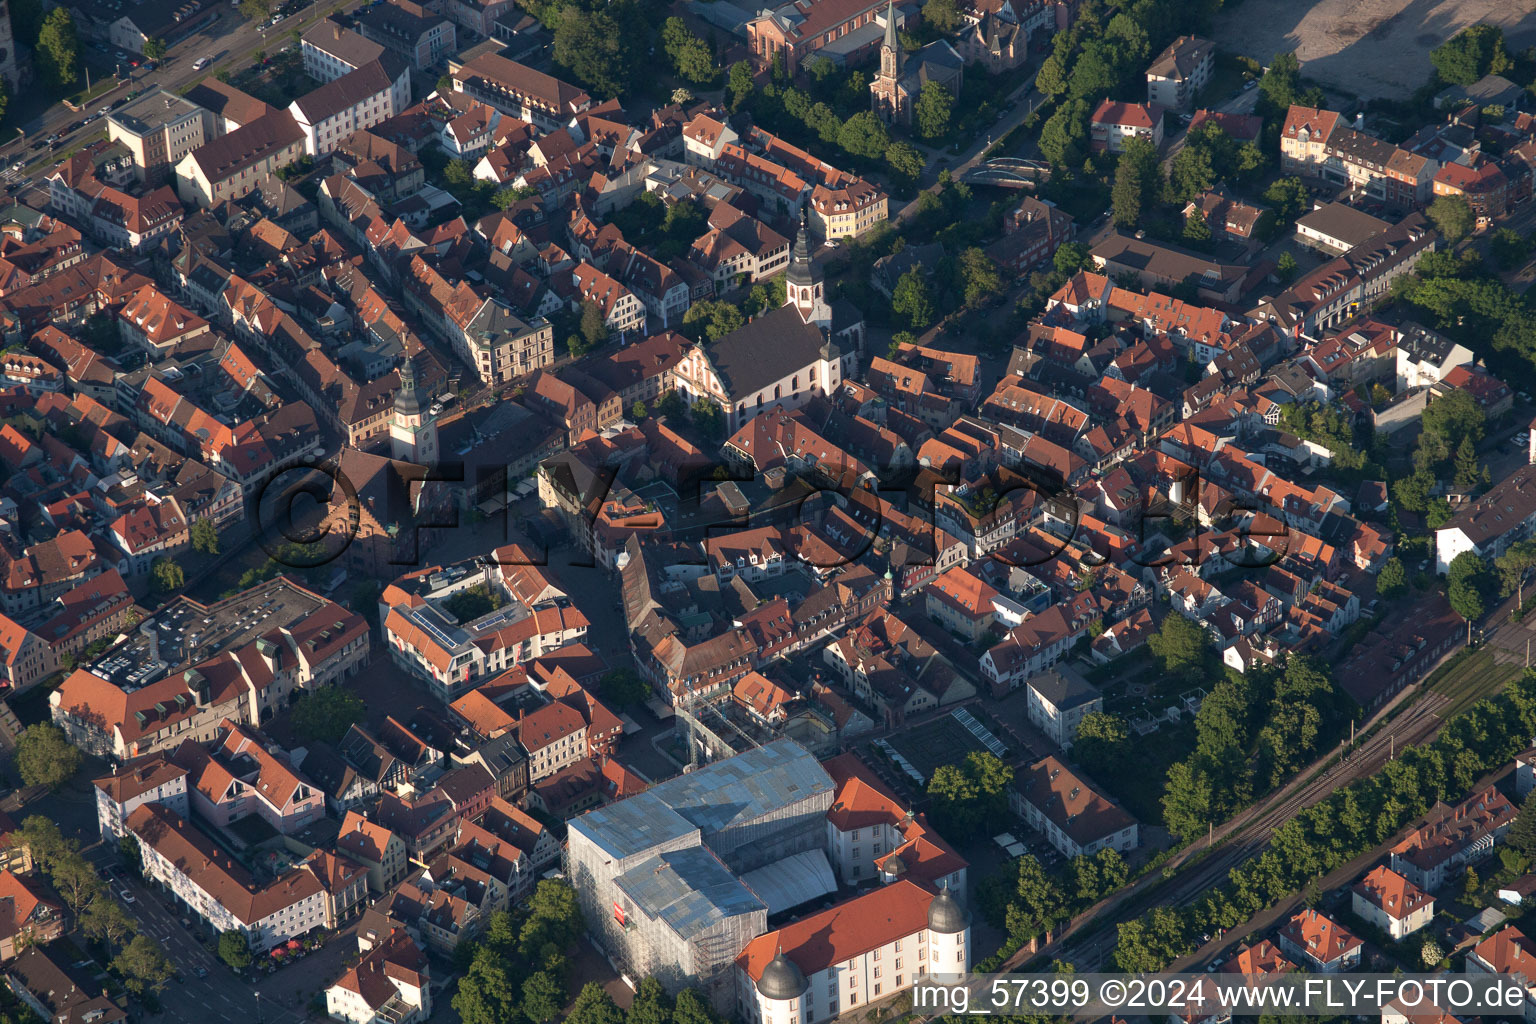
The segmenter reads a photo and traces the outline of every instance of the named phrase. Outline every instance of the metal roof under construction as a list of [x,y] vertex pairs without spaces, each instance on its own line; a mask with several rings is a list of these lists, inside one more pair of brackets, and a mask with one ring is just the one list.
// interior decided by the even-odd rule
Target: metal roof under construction
[[742,823],[769,816],[787,806],[835,790],[835,784],[813,755],[791,740],[780,740],[681,775],[628,799],[591,811],[572,821],[570,826],[612,856],[620,858],[638,854],[664,841],[685,835],[695,827],[706,838]]
[[837,890],[837,882],[825,853],[821,850],[811,850],[793,855],[742,875],[742,881],[766,904],[770,916],[794,908]]
[[692,847],[651,857],[615,879],[616,886],[648,917],[661,920],[682,938],[689,939],[728,918],[766,909],[765,904],[706,847]]

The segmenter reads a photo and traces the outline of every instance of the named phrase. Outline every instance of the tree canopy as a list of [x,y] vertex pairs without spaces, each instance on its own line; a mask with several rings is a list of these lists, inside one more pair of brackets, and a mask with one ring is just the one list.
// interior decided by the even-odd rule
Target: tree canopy
[[50,723],[36,723],[26,728],[16,742],[16,765],[23,782],[29,785],[43,785],[56,790],[70,779],[79,768],[82,758],[80,750],[71,744],[62,730]]
[[291,711],[290,723],[295,733],[302,739],[336,743],[345,735],[350,726],[363,721],[366,716],[366,707],[361,697],[339,685],[332,685],[311,692],[300,698]]
[[1439,78],[1445,83],[1455,85],[1470,85],[1489,74],[1501,74],[1513,68],[1513,63],[1506,52],[1503,31],[1497,26],[1481,23],[1469,27],[1431,51],[1430,60]]

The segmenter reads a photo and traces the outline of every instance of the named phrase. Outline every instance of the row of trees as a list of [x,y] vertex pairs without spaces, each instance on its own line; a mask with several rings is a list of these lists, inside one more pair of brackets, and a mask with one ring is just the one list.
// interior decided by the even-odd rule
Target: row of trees
[[938,318],[941,309],[977,308],[1002,293],[1004,284],[1000,268],[978,246],[963,249],[957,259],[944,259],[935,267],[913,265],[897,282],[892,293],[891,307],[899,322],[915,331],[923,331]]
[[[815,69],[832,64],[825,58],[818,59],[825,64],[813,64],[811,92],[791,84],[770,82],[758,88],[745,61],[732,66],[730,77],[733,105],[749,109],[755,122],[774,132],[799,139],[809,135],[832,159],[863,171],[884,170],[899,184],[909,185],[919,178],[926,163],[921,153],[908,141],[892,138],[883,122],[868,109],[867,83],[862,72],[851,72],[842,88],[836,88],[829,77],[818,90]],[[921,135],[924,123],[934,130],[934,138],[948,131],[948,107],[942,109],[942,126],[939,108],[948,100],[949,92],[939,87],[942,98],[933,97],[926,88],[914,108],[914,119]],[[836,107],[858,107],[846,118],[839,116]],[[862,94],[852,103],[851,93]]]
[[[451,1003],[463,1024],[543,1024],[560,1018],[565,1007],[571,967],[566,953],[578,939],[584,927],[574,890],[564,882],[541,880],[522,916],[500,911],[492,915],[482,936],[474,943],[461,944],[455,958],[466,968]],[[723,1024],[697,990],[687,989],[671,1000],[654,977],[641,980],[629,1011],[621,1010],[599,983],[586,983],[562,1019],[568,1024]]]
[[[113,896],[93,863],[80,852],[78,841],[64,837],[54,822],[40,815],[29,816],[8,838],[12,846],[27,846],[35,863],[75,916],[87,938],[104,946],[110,968],[121,977],[125,986],[138,997],[152,996],[163,989],[175,972],[156,940],[139,932],[137,922]],[[137,841],[129,836],[123,843],[132,860],[138,861]]]
[[[1333,685],[1325,666],[1312,658],[1288,657],[1283,669],[1255,668],[1244,674],[1222,669],[1215,661],[1203,629],[1180,614],[1169,613],[1147,645],[1167,676],[1183,685],[1208,685],[1210,689],[1194,719],[1195,741],[1189,756],[1169,767],[1162,800],[1164,823],[1174,833],[1190,840],[1274,788],[1312,760],[1335,738],[1345,717],[1345,699]],[[1112,777],[1135,771],[1136,749],[1120,716],[1099,712],[1084,716],[1074,749],[1080,762],[1101,776]]]
[[1128,866],[1117,850],[1105,849],[1091,857],[1081,855],[1068,862],[1060,873],[1048,872],[1033,855],[1015,858],[999,874],[986,877],[978,884],[978,905],[990,920],[1004,929],[1007,936],[1006,945],[1015,948],[1052,930],[1057,924],[1069,919],[1125,885],[1129,879]]
[[1064,170],[1078,167],[1086,156],[1090,105],[1103,96],[1123,94],[1138,87],[1149,58],[1178,34],[1202,31],[1219,4],[1214,0],[1184,3],[1173,0],[1142,0],[1112,8],[1098,0],[1084,3],[1070,28],[1053,36],[1053,51],[1040,66],[1035,85],[1057,107],[1042,127],[1038,144],[1049,162]]
[[1509,289],[1486,269],[1476,251],[1469,247],[1460,252],[1440,251],[1422,257],[1412,272],[1395,279],[1392,286],[1392,298],[1405,304],[1422,321],[1467,346],[1495,370],[1509,376],[1529,375],[1536,367],[1536,316],[1525,297]]
[[1383,842],[1439,801],[1453,802],[1467,795],[1482,776],[1504,765],[1525,747],[1536,728],[1536,672],[1527,671],[1501,694],[1484,699],[1448,722],[1433,743],[1403,751],[1374,775],[1339,790],[1274,830],[1268,850],[1231,870],[1228,883],[1187,907],[1158,907],[1145,917],[1121,923],[1114,960],[1118,969],[1132,972],[1155,971],[1194,948],[1202,932],[1238,926],[1280,899],[1300,891],[1334,869]]

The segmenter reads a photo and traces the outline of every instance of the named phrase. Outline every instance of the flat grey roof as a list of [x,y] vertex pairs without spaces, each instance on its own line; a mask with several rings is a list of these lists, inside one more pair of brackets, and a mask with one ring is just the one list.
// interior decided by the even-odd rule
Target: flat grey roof
[[615,884],[647,916],[664,922],[681,937],[689,939],[725,919],[767,909],[766,905],[706,847],[692,847],[651,857],[614,880]]
[[719,833],[739,823],[756,820],[789,804],[835,790],[834,782],[813,755],[791,740],[780,740],[676,777],[636,796],[590,811],[571,822],[570,826],[613,857],[621,858],[638,854],[662,842],[678,838],[697,828],[704,836]]
[[583,835],[610,856],[621,859],[641,853],[659,844],[688,835],[696,830],[689,822],[653,795],[651,790],[607,806],[594,809],[571,822],[569,828]]
[[677,777],[648,790],[707,835],[764,816],[784,806],[836,788],[832,780],[813,755],[791,740],[780,740]]

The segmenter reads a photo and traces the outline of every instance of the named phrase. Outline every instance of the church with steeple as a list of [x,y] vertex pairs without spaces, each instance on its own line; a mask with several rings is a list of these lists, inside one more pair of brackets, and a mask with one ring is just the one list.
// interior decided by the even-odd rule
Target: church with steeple
[[949,42],[942,39],[929,43],[909,56],[905,54],[899,39],[900,17],[893,0],[889,1],[884,17],[884,36],[880,51],[880,67],[870,86],[873,112],[888,124],[911,126],[914,106],[925,84],[931,81],[943,87],[955,98],[959,98],[963,82],[964,60]]
[[721,406],[728,434],[761,412],[775,408],[794,409],[816,397],[833,393],[845,378],[855,375],[864,341],[863,315],[845,299],[828,300],[822,275],[815,264],[806,223],[802,219],[786,274],[785,304],[756,316],[741,327],[709,345],[695,344],[673,371],[678,387],[690,403],[703,397]]
[[439,456],[437,428],[429,407],[423,405],[429,400],[418,388],[413,360],[407,355],[400,370],[400,386],[395,396],[390,424],[391,454],[393,459],[418,465],[434,465]]

